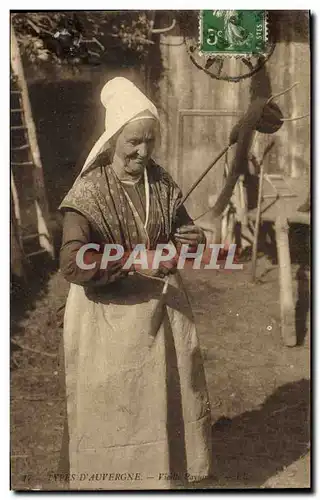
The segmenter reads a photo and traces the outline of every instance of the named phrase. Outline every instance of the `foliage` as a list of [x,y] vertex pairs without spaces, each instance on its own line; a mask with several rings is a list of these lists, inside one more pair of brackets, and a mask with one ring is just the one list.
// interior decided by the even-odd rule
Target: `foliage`
[[146,11],[96,11],[58,12],[53,11],[49,12],[26,12],[12,13],[12,20],[22,53],[32,64],[40,64],[48,62],[59,64],[119,64],[142,64],[148,53],[149,46],[153,43],[150,38],[151,28],[151,22]]

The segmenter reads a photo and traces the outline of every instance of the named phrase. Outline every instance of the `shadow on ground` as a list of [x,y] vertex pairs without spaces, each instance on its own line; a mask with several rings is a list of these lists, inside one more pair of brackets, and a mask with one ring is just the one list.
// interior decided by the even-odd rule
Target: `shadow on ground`
[[[23,321],[37,306],[37,300],[48,293],[48,285],[51,275],[58,270],[58,262],[51,259],[45,253],[35,258],[26,271],[26,275],[25,279],[21,279],[12,274],[10,285],[10,335],[11,339],[18,335],[24,335],[26,326],[22,326]],[[20,349],[13,341],[11,344],[11,353]]]
[[232,419],[220,418],[215,424],[212,429],[213,459],[213,468],[214,478],[220,483],[226,482],[229,488],[240,486],[255,487],[260,487],[271,477],[278,473],[309,451],[309,410],[310,384],[308,380],[302,378],[301,380],[280,386],[264,403],[259,409],[241,414]]

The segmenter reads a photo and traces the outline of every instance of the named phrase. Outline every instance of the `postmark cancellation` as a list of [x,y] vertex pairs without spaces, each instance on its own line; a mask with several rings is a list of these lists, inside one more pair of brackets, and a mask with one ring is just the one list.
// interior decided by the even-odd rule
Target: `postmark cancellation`
[[208,56],[234,56],[249,57],[252,55],[263,55],[266,49],[268,40],[267,11],[263,10],[201,10],[199,14],[199,50],[201,55]]

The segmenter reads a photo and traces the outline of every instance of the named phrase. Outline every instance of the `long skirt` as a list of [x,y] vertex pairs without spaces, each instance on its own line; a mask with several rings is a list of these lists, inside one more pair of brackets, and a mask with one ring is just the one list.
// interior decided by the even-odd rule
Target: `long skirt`
[[211,426],[210,409],[202,359],[189,301],[179,275],[171,276],[167,293],[162,296],[163,282],[135,274],[99,291],[91,291],[75,284],[71,285],[66,307],[64,326],[64,348],[69,444],[69,485],[71,489],[109,490],[168,489],[207,477],[211,471]]

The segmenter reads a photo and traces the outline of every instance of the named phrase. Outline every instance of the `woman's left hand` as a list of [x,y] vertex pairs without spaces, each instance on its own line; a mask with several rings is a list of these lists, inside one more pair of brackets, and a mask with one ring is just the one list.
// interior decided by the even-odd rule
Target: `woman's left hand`
[[184,225],[177,229],[177,232],[173,235],[176,241],[182,244],[188,244],[192,246],[196,246],[196,245],[207,242],[204,231],[200,227],[193,225]]

